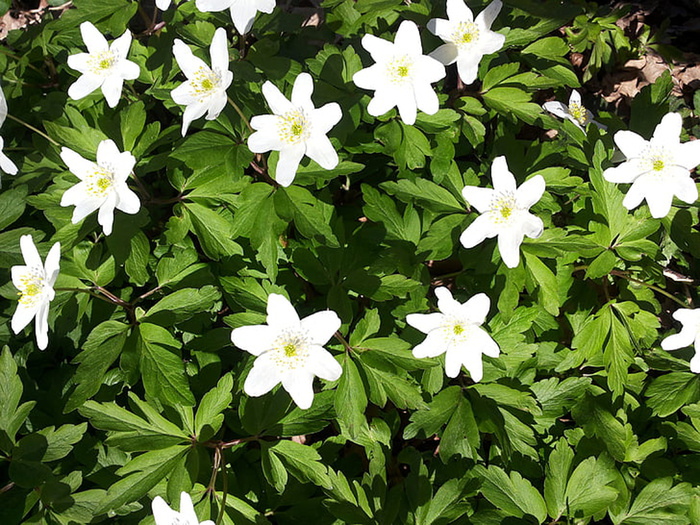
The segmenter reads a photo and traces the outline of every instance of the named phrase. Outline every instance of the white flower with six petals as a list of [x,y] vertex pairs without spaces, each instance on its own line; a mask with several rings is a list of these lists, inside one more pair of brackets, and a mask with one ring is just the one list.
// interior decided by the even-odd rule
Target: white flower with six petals
[[98,145],[96,162],[87,160],[69,148],[63,147],[60,156],[71,172],[79,178],[80,182],[70,188],[64,193],[60,202],[61,206],[75,206],[71,222],[75,224],[99,208],[98,222],[103,228],[105,235],[111,235],[115,208],[129,214],[136,214],[140,208],[140,202],[137,195],[125,184],[137,160],[130,152],[120,152],[115,143],[110,140],[104,140]]
[[200,59],[194,55],[189,47],[181,40],[175,39],[173,47],[173,53],[180,68],[189,80],[171,91],[171,97],[177,104],[187,106],[183,116],[182,135],[184,137],[191,122],[199,118],[206,113],[206,120],[213,120],[217,118],[227,103],[226,89],[230,86],[234,75],[229,70],[229,57],[226,32],[223,28],[218,28],[215,33],[210,46],[210,52],[212,67],[210,68]]
[[415,123],[418,109],[429,115],[435,114],[439,109],[439,100],[431,85],[445,77],[445,68],[439,61],[423,54],[418,27],[411,21],[405,20],[400,25],[393,43],[367,33],[362,39],[362,45],[370,54],[376,64],[356,72],[353,76],[353,81],[358,87],[376,91],[367,108],[369,114],[375,116],[382,115],[397,106],[402,121],[410,125]]
[[687,347],[694,344],[695,348],[695,353],[690,362],[690,370],[695,373],[700,373],[700,309],[678,309],[673,314],[673,318],[682,323],[682,328],[679,333],[669,336],[662,340],[661,345],[664,350],[675,350]]
[[326,104],[319,108],[315,108],[311,98],[314,89],[312,77],[307,73],[300,73],[295,80],[290,102],[276,86],[267,80],[263,85],[261,90],[274,115],[261,115],[253,117],[250,123],[255,132],[248,139],[248,148],[255,153],[264,153],[272,150],[280,152],[274,179],[282,186],[287,187],[293,182],[300,162],[305,154],[323,168],[329,170],[335,168],[339,161],[337,153],[326,135],[342,118],[341,106],[334,102]]
[[543,104],[544,109],[558,117],[570,120],[580,129],[584,132],[588,123],[592,123],[602,130],[607,127],[592,119],[592,113],[583,106],[580,94],[576,90],[572,90],[569,101],[568,106],[558,101],[548,101]]
[[445,352],[445,372],[448,377],[455,378],[459,373],[463,364],[476,383],[483,378],[482,354],[495,358],[499,356],[500,350],[497,344],[481,326],[484,323],[490,307],[490,300],[485,293],[476,294],[464,303],[457,302],[446,287],[440,287],[434,290],[438,300],[438,312],[427,314],[409,314],[406,318],[407,324],[428,335],[426,339],[412,350],[415,358],[437,357]]
[[93,24],[86,21],[80,25],[81,33],[88,52],[69,56],[67,62],[70,67],[82,73],[81,77],[68,88],[68,96],[74,100],[82,99],[100,87],[110,108],[115,107],[120,99],[124,80],[132,80],[137,78],[140,72],[139,65],[126,59],[132,40],[131,34],[128,29],[123,35],[113,41],[110,45],[105,38]]
[[313,386],[313,377],[317,376],[328,381],[335,381],[342,375],[342,367],[323,346],[341,326],[341,322],[336,313],[330,310],[317,312],[301,320],[292,304],[283,295],[269,294],[267,306],[267,324],[239,327],[232,331],[231,338],[234,345],[258,357],[244,383],[244,391],[249,395],[255,397],[263,395],[280,383],[300,408],[307,409],[312,405],[314,395]]
[[606,180],[613,183],[632,183],[623,201],[623,205],[629,210],[636,208],[645,198],[653,218],[663,218],[668,214],[675,196],[685,203],[692,204],[698,199],[698,191],[695,183],[690,174],[691,170],[700,164],[700,139],[680,144],[680,135],[682,127],[682,116],[677,113],[668,113],[656,127],[651,140],[648,141],[636,133],[626,130],[618,131],[614,136],[614,141],[626,158],[625,162],[617,166],[606,169],[603,174]]
[[200,523],[195,511],[190,495],[185,492],[181,493],[179,512],[174,510],[159,496],[153,499],[152,504],[152,511],[156,525],[214,525],[215,522],[211,520],[206,520]]
[[23,235],[20,239],[20,248],[24,259],[25,265],[12,266],[11,270],[12,282],[19,291],[19,302],[11,322],[11,327],[14,333],[18,333],[35,318],[35,334],[39,349],[44,350],[48,344],[48,317],[50,302],[54,299],[55,293],[53,287],[59,273],[60,243],[56,242],[49,251],[45,263],[43,263],[31,235]]
[[470,186],[466,186],[462,192],[467,202],[481,213],[460,236],[460,240],[465,248],[474,247],[485,239],[498,236],[498,245],[502,260],[510,269],[519,265],[519,249],[525,235],[531,238],[537,238],[542,234],[544,227],[542,220],[528,211],[531,206],[538,202],[545,190],[545,182],[542,176],[536,175],[517,188],[514,176],[509,170],[504,155],[494,159],[491,169],[493,184],[493,189]]
[[459,76],[464,84],[468,85],[474,82],[477,77],[479,63],[484,55],[492,54],[502,48],[506,37],[489,29],[502,7],[502,2],[498,0],[493,1],[474,19],[472,13],[463,0],[447,0],[446,5],[448,20],[442,19],[431,19],[427,26],[432,33],[442,39],[445,43],[432,52],[429,55],[447,66],[456,62]]
[[269,14],[274,10],[276,4],[275,0],[196,0],[196,6],[200,11],[207,12],[217,12],[229,9],[235,27],[238,33],[242,35],[248,33],[251,29],[258,11]]

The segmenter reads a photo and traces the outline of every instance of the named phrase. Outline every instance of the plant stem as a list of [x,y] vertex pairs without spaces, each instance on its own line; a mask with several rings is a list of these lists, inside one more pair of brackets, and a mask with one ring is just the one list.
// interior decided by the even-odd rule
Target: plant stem
[[230,105],[231,105],[241,118],[251,132],[251,133],[254,131],[249,121],[240,108],[231,98],[227,96],[228,101]]
[[354,352],[354,350],[345,339],[339,331],[336,331],[334,335],[343,345],[345,348],[347,352],[352,353]]
[[[22,61],[21,57],[18,56],[6,50],[4,47],[0,46],[0,53],[4,54],[5,55],[18,61]],[[27,63],[27,67],[40,73],[45,76],[45,73],[34,65]]]
[[132,171],[130,175],[132,178],[136,183],[139,189],[147,200],[152,200],[152,196],[138,176]]
[[621,271],[613,269],[609,274],[621,277],[631,282],[644,286],[661,294],[672,300],[684,308],[688,308],[688,304],[681,300],[677,298],[673,295],[665,290],[655,285],[647,283],[638,279],[632,277]]
[[219,513],[216,523],[216,525],[220,525],[222,522],[225,510],[225,507],[228,489],[228,481],[227,476],[226,461],[223,456],[223,452],[221,452],[221,460],[220,464],[222,477],[223,478],[222,485],[222,496]]
[[89,288],[80,288],[62,287],[54,288],[54,291],[69,291],[82,293],[86,293],[94,297],[109,303],[113,305],[113,301]]
[[33,131],[46,139],[51,143],[56,146],[60,146],[60,144],[46,134],[35,127],[20,119],[8,113],[7,117],[11,119]]

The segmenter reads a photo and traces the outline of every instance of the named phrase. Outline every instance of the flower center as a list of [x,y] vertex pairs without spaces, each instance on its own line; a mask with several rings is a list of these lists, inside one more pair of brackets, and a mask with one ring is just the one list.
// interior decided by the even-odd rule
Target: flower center
[[95,164],[94,167],[94,171],[87,176],[85,180],[88,194],[95,197],[102,198],[111,190],[114,184],[114,175],[113,171]]
[[468,47],[479,39],[479,30],[476,24],[472,22],[464,21],[459,23],[455,30],[452,34],[450,38],[451,41],[460,48]]
[[117,60],[117,56],[110,51],[102,51],[94,55],[91,55],[89,62],[90,68],[95,75],[107,76]]
[[411,81],[414,73],[414,64],[412,59],[406,55],[396,57],[387,64],[387,76],[392,83],[400,85]]
[[445,344],[450,345],[458,345],[463,343],[471,337],[472,330],[472,326],[462,318],[458,318],[450,315],[446,320],[446,323],[440,328]]
[[453,327],[453,332],[455,335],[459,335],[463,333],[464,329],[464,327],[460,324],[455,324]]
[[37,301],[43,293],[46,278],[45,271],[41,268],[36,267],[34,268],[30,268],[26,274],[20,279],[19,290],[18,295],[20,295],[19,302],[25,305],[30,306],[37,302]]
[[669,174],[669,170],[674,164],[674,157],[672,152],[662,146],[654,145],[649,144],[642,152],[639,159],[640,168],[645,172],[650,173],[655,176],[664,176]]
[[309,138],[311,131],[311,124],[302,110],[298,109],[290,111],[279,117],[278,128],[279,135],[282,141],[291,144],[297,144]]
[[494,195],[491,205],[490,211],[492,218],[496,224],[504,224],[510,222],[513,218],[515,214],[514,212],[518,209],[514,194],[509,192],[505,193]]
[[202,102],[212,95],[218,90],[220,83],[220,76],[210,69],[205,67],[200,67],[190,81],[190,84],[196,96],[198,96],[201,103]]
[[653,170],[656,171],[660,171],[664,169],[664,161],[660,159],[658,159],[653,161]]
[[585,107],[574,102],[569,105],[569,113],[581,126],[585,126],[588,121],[588,112]]
[[300,327],[286,329],[281,331],[276,339],[271,351],[272,359],[281,371],[286,371],[298,369],[303,367],[309,355],[309,349],[310,343],[308,333]]

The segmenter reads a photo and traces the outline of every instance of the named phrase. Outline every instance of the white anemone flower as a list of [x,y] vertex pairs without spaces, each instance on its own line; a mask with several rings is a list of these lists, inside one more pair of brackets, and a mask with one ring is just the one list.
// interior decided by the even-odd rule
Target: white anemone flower
[[341,322],[336,313],[330,310],[315,313],[301,320],[293,306],[283,295],[269,294],[267,306],[267,324],[239,327],[232,331],[231,338],[234,345],[258,357],[244,383],[244,390],[248,395],[256,397],[265,394],[281,382],[283,387],[301,409],[307,409],[312,405],[314,394],[312,383],[315,375],[330,382],[339,379],[342,373],[342,367],[323,346],[341,326]]
[[698,198],[698,190],[689,172],[700,164],[700,139],[680,144],[680,136],[682,125],[682,116],[677,113],[668,113],[656,127],[652,137],[649,141],[634,132],[626,130],[618,131],[614,136],[614,141],[627,160],[621,164],[607,169],[602,173],[606,180],[613,183],[632,183],[623,201],[623,205],[629,210],[636,208],[645,198],[653,218],[663,218],[669,213],[674,195],[687,204],[693,204]]
[[274,115],[261,115],[253,117],[250,123],[255,132],[248,139],[248,148],[255,153],[264,153],[272,150],[280,152],[274,179],[282,186],[287,187],[293,182],[301,159],[306,155],[327,170],[335,168],[339,161],[337,153],[326,135],[342,118],[341,107],[335,101],[316,109],[311,99],[314,87],[312,77],[307,73],[300,73],[295,80],[290,102],[275,85],[268,81],[263,84],[262,92]]
[[499,356],[499,346],[481,326],[484,323],[490,307],[490,300],[485,293],[476,294],[464,303],[457,302],[446,287],[440,287],[435,290],[438,301],[439,312],[427,314],[409,314],[406,318],[407,324],[428,335],[426,339],[413,349],[413,355],[417,358],[437,357],[445,352],[445,372],[448,377],[455,378],[460,372],[462,365],[467,369],[475,383],[483,378],[482,354],[495,358]]
[[171,0],[156,0],[155,3],[158,8],[159,9],[164,11],[168,9],[169,8],[171,4]]
[[414,125],[418,109],[429,115],[435,114],[439,108],[439,100],[431,85],[445,77],[445,68],[439,61],[423,54],[418,27],[411,21],[405,20],[400,25],[393,43],[369,34],[362,38],[361,44],[370,54],[375,64],[353,74],[353,81],[358,87],[376,91],[367,108],[369,114],[375,116],[383,115],[396,106],[404,123]]
[[185,492],[181,493],[179,512],[174,510],[159,496],[153,499],[152,504],[152,511],[156,525],[214,525],[215,522],[211,520],[206,520],[200,523],[195,511],[190,495]]
[[472,13],[463,0],[447,0],[446,5],[448,20],[442,19],[431,19],[427,26],[432,33],[446,42],[429,55],[447,66],[456,62],[459,76],[464,84],[472,84],[477,77],[479,63],[484,55],[492,54],[502,48],[506,37],[490,30],[492,24],[502,7],[502,2],[498,0],[493,1],[474,19]]
[[695,353],[690,362],[690,370],[695,373],[700,373],[700,309],[678,309],[673,314],[673,318],[682,323],[682,328],[679,333],[666,337],[661,343],[661,347],[665,350],[669,351],[684,348],[694,344],[695,348]]
[[584,131],[589,122],[601,129],[608,129],[604,125],[592,119],[592,113],[583,106],[580,94],[574,89],[570,96],[568,106],[558,101],[551,101],[543,103],[543,108],[549,112],[560,118],[571,120],[580,130]]
[[498,245],[502,260],[510,269],[519,265],[519,249],[525,235],[531,238],[537,238],[542,234],[544,227],[542,220],[528,211],[531,206],[538,202],[545,190],[545,182],[542,176],[536,175],[517,188],[514,176],[509,170],[504,155],[494,159],[491,170],[493,185],[493,189],[470,186],[466,186],[462,191],[465,200],[481,213],[460,236],[460,240],[465,248],[474,247],[485,239],[498,236]]
[[230,14],[237,32],[242,35],[248,33],[252,27],[257,11],[269,14],[274,10],[276,4],[275,0],[196,0],[196,6],[200,11],[207,12],[216,12],[223,11],[230,8]]
[[98,222],[103,228],[105,235],[111,235],[115,208],[129,214],[136,214],[140,208],[140,202],[137,195],[125,184],[137,160],[130,152],[120,152],[115,143],[110,140],[104,140],[98,145],[96,162],[87,160],[69,148],[63,147],[59,155],[72,173],[81,180],[64,193],[60,202],[61,206],[76,206],[71,221],[74,225],[99,208]]
[[[17,166],[1,151],[4,147],[4,141],[2,137],[0,137],[0,170],[11,175],[15,175],[18,171]],[[8,111],[7,101],[1,88],[0,89],[0,127],[4,123],[7,117]]]
[[24,266],[18,265],[11,268],[12,282],[19,291],[19,303],[11,321],[11,327],[14,333],[18,333],[34,319],[37,344],[40,350],[44,350],[48,344],[48,316],[50,303],[54,298],[55,293],[53,287],[59,273],[60,243],[56,242],[50,250],[46,258],[45,265],[42,261],[31,235],[23,235],[20,239],[20,248],[25,262]]
[[174,39],[173,52],[180,68],[189,80],[171,91],[171,97],[177,104],[187,106],[183,115],[182,136],[184,137],[191,122],[206,114],[206,120],[213,120],[217,118],[227,103],[226,89],[230,86],[234,75],[229,70],[229,57],[226,32],[223,28],[218,28],[215,33],[210,46],[210,52],[212,67],[210,68],[200,59],[194,55],[189,47],[182,40]]
[[81,77],[69,87],[68,94],[71,99],[76,100],[83,98],[100,87],[110,108],[115,107],[120,99],[124,80],[132,80],[137,78],[140,72],[139,65],[126,59],[133,38],[128,30],[121,36],[109,44],[105,38],[93,24],[87,21],[80,25],[81,33],[88,52],[69,56],[67,62],[70,67],[82,73]]

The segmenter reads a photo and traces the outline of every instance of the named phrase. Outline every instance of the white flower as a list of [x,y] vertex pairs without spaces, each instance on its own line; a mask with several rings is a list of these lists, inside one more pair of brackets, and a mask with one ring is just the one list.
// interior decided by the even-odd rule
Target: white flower
[[466,186],[462,191],[465,200],[481,213],[461,235],[460,240],[465,248],[474,247],[485,239],[498,236],[498,245],[502,260],[510,269],[519,265],[519,248],[525,235],[531,238],[537,238],[542,234],[544,227],[541,219],[529,213],[528,209],[540,199],[545,189],[545,182],[542,176],[538,175],[528,180],[517,189],[514,177],[509,170],[504,155],[494,159],[491,170],[494,189]]
[[645,198],[653,218],[663,218],[669,213],[674,195],[685,203],[692,204],[698,199],[698,190],[689,172],[700,163],[700,139],[680,144],[680,136],[682,125],[682,117],[677,113],[668,113],[658,124],[650,141],[645,140],[639,135],[631,131],[623,130],[615,134],[614,141],[627,160],[618,166],[606,169],[603,174],[606,180],[613,183],[628,183],[632,184],[623,201],[623,205],[629,210],[635,209]]
[[690,362],[690,370],[695,373],[700,373],[700,309],[678,309],[673,314],[673,318],[682,323],[682,328],[679,333],[666,337],[661,343],[661,347],[665,350],[675,350],[687,347],[694,343],[695,349],[695,353]]
[[12,282],[19,291],[19,302],[11,322],[11,327],[14,333],[18,333],[34,319],[37,344],[40,350],[44,350],[48,343],[48,321],[49,305],[55,294],[53,287],[59,273],[60,243],[56,242],[50,250],[46,258],[45,265],[42,261],[31,235],[23,235],[20,239],[20,247],[25,262],[25,266],[13,266],[11,270]]
[[287,187],[293,182],[300,162],[304,155],[315,161],[323,168],[329,170],[335,168],[339,161],[337,153],[326,135],[341,119],[342,113],[340,106],[335,101],[316,109],[311,99],[314,87],[312,77],[307,73],[300,73],[295,80],[290,102],[275,85],[267,80],[262,87],[262,92],[273,114],[256,116],[251,119],[251,127],[257,131],[248,138],[248,148],[255,153],[263,153],[272,150],[280,152],[274,179],[281,185]]
[[471,11],[462,0],[447,0],[446,7],[448,20],[440,19],[431,19],[427,26],[432,33],[442,39],[445,43],[432,52],[430,56],[438,60],[446,66],[457,62],[458,73],[463,83],[468,85],[474,82],[477,77],[479,63],[484,55],[494,53],[503,47],[505,36],[489,30],[492,24],[502,7],[502,2],[498,0],[493,1],[474,19]]
[[252,27],[257,12],[271,13],[275,6],[275,0],[196,0],[196,6],[200,11],[207,12],[218,12],[230,8],[230,14],[237,32],[242,35],[248,33]]
[[[2,137],[0,137],[0,170],[11,175],[15,175],[18,171],[17,166],[1,151],[4,147],[4,141]],[[0,89],[0,127],[4,123],[7,117],[8,111],[7,101],[1,88]]]
[[120,152],[115,143],[110,140],[104,140],[98,145],[96,162],[88,161],[69,148],[63,147],[60,156],[71,172],[79,178],[80,182],[70,188],[64,193],[60,202],[61,206],[76,206],[72,218],[72,223],[76,224],[94,211],[99,209],[98,222],[103,228],[105,236],[111,234],[113,225],[115,208],[129,214],[136,214],[140,208],[140,202],[136,194],[128,188],[126,182],[136,162],[134,156],[129,152]]
[[89,53],[80,53],[69,56],[67,62],[70,67],[82,73],[81,77],[68,88],[68,96],[74,100],[81,99],[101,87],[102,91],[109,106],[115,108],[121,96],[123,81],[136,79],[139,75],[139,65],[126,59],[128,54],[132,39],[131,33],[127,30],[123,35],[113,41],[110,46],[105,38],[93,24],[87,21],[81,24],[80,28],[83,40]]
[[418,27],[412,21],[403,21],[398,30],[393,43],[368,34],[362,38],[362,45],[377,63],[354,74],[353,81],[358,87],[376,91],[367,108],[369,115],[380,116],[396,106],[403,121],[407,124],[414,125],[418,108],[430,116],[439,110],[439,100],[431,85],[445,76],[445,68],[439,61],[423,54]]
[[483,293],[477,294],[464,303],[460,303],[454,299],[450,291],[445,286],[435,289],[440,313],[420,314],[410,314],[405,318],[408,324],[427,335],[426,339],[412,350],[415,358],[437,357],[445,352],[445,372],[448,377],[454,378],[459,374],[462,364],[467,369],[475,383],[483,378],[482,353],[491,357],[498,357],[500,352],[498,345],[480,325],[484,323],[490,307],[490,299]]
[[342,372],[342,367],[323,346],[341,326],[341,322],[336,313],[330,310],[318,312],[300,320],[293,306],[283,295],[269,294],[267,306],[267,324],[240,327],[233,330],[231,336],[232,342],[238,347],[258,356],[244,384],[244,390],[248,395],[256,397],[265,394],[281,382],[283,387],[301,409],[307,409],[312,405],[314,394],[312,385],[314,376],[330,381],[338,380]]
[[190,123],[206,113],[206,120],[213,120],[217,118],[227,103],[227,97],[226,90],[232,82],[233,75],[229,70],[229,58],[226,31],[222,28],[218,28],[215,33],[210,46],[210,52],[212,67],[208,67],[202,60],[195,56],[187,45],[179,39],[174,39],[173,52],[179,66],[189,80],[171,91],[171,97],[178,104],[187,106],[183,115],[182,136],[185,136]]
[[163,10],[163,11],[168,9],[169,8],[171,4],[171,0],[156,0],[155,3],[158,8],[158,9]]
[[206,520],[200,523],[196,514],[194,508],[190,495],[186,492],[182,492],[180,502],[179,512],[172,510],[166,502],[159,496],[153,499],[152,504],[152,510],[156,525],[214,525],[215,522],[211,520]]
[[584,131],[588,123],[592,123],[601,129],[608,129],[604,125],[592,119],[592,115],[590,111],[585,108],[582,104],[581,97],[577,90],[573,90],[570,97],[568,106],[558,101],[551,101],[543,103],[543,108],[558,117],[567,119],[571,121],[580,129]]

